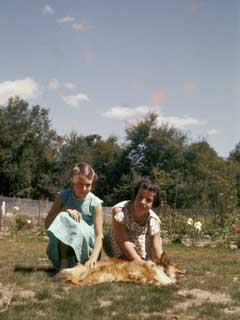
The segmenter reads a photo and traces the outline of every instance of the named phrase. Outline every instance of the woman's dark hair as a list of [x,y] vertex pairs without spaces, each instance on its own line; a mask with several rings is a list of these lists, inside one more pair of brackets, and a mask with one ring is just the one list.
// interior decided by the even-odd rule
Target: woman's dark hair
[[142,180],[137,183],[137,185],[133,188],[132,193],[132,201],[134,201],[137,195],[140,188],[142,188],[155,193],[155,194],[152,207],[155,208],[156,208],[160,207],[161,203],[160,187],[154,183],[148,180]]

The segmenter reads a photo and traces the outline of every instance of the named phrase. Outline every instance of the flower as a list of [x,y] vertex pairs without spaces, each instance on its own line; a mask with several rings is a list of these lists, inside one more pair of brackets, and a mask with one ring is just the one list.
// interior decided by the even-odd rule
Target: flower
[[124,219],[124,213],[122,211],[118,211],[120,212],[116,213],[114,217],[117,222],[122,223],[123,223]]
[[8,212],[6,213],[6,217],[10,218],[14,215],[12,213]]
[[30,219],[27,219],[27,223],[30,224],[32,223]]
[[19,211],[20,210],[19,207],[16,206],[12,209],[15,211]]
[[193,225],[193,219],[191,218],[190,217],[187,221],[188,226],[189,225]]
[[202,225],[203,224],[199,221],[198,221],[194,223],[194,228],[199,231],[201,231]]

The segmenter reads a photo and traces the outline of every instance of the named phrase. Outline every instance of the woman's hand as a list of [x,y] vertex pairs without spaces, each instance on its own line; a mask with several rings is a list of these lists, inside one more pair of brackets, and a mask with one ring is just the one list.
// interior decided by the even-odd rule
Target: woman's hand
[[93,267],[96,265],[97,261],[95,258],[90,257],[90,258],[87,262],[86,260],[85,266],[92,268]]
[[149,260],[145,261],[144,260],[144,264],[148,267],[151,268],[156,265],[155,264],[153,261]]
[[82,217],[80,212],[74,209],[67,209],[66,212],[68,212],[68,213],[71,217],[73,219],[77,222],[79,222]]

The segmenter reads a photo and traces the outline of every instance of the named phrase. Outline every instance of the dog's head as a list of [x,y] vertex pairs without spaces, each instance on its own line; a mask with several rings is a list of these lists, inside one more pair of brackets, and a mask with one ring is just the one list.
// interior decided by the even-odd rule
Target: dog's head
[[165,273],[171,278],[177,278],[177,277],[185,275],[187,272],[187,270],[183,268],[181,268],[175,264],[171,263],[169,258],[165,252],[163,252],[161,256],[160,261],[157,263],[163,267]]

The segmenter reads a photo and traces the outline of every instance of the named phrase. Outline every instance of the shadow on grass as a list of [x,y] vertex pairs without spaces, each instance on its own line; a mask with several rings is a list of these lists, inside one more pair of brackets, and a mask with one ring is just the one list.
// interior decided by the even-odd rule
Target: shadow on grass
[[26,266],[16,265],[14,269],[14,272],[18,272],[26,274],[27,273],[32,273],[43,272],[47,274],[51,277],[54,277],[56,275],[57,271],[55,268],[51,267],[32,267]]

